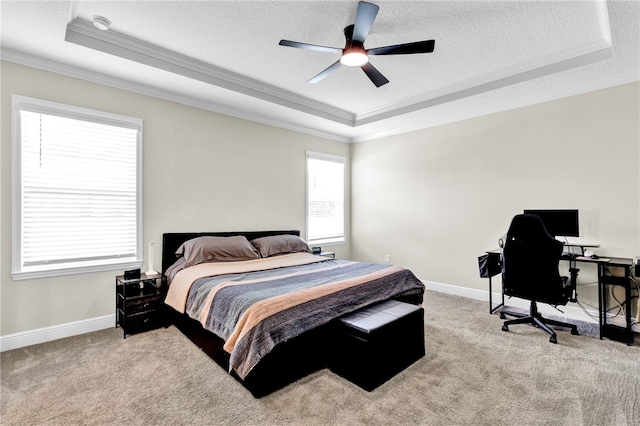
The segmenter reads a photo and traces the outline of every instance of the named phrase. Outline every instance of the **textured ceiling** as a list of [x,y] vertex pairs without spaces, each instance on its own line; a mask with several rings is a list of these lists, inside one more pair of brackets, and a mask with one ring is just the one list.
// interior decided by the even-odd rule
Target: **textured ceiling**
[[[368,48],[435,38],[435,52],[428,54],[371,57],[371,61],[391,82],[377,89],[360,69],[343,67],[317,84],[307,84],[307,80],[339,59],[339,55],[278,46],[280,38],[342,48],[345,42],[342,28],[354,22],[357,1],[153,1],[95,1],[1,2],[2,59],[46,69],[250,119],[346,141],[362,140],[439,124],[640,79],[640,3],[635,1],[372,1],[381,8],[364,46]],[[89,24],[94,15],[105,16],[113,23],[109,31],[99,31]]]

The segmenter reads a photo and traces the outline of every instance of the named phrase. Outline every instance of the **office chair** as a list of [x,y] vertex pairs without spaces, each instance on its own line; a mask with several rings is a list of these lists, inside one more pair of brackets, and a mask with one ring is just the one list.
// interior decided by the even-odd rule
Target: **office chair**
[[534,215],[522,214],[514,217],[508,231],[503,251],[503,290],[505,295],[531,300],[529,315],[502,311],[499,316],[504,320],[506,314],[517,318],[505,321],[502,330],[508,331],[508,325],[523,324],[533,324],[550,334],[550,343],[557,343],[557,335],[548,325],[570,328],[573,335],[578,335],[577,326],[572,324],[543,318],[538,311],[537,302],[546,303],[554,306],[566,305],[571,294],[571,289],[567,284],[567,277],[561,277],[558,270],[559,261],[563,250],[563,244],[548,234],[540,218]]

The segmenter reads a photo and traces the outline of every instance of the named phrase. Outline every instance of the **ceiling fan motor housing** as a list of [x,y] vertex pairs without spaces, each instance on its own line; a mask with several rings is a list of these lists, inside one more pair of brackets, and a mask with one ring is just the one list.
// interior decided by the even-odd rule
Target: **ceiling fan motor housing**
[[345,27],[344,32],[346,40],[345,48],[343,49],[343,53],[340,61],[343,65],[353,67],[360,67],[368,63],[368,56],[362,42],[353,39],[353,34],[354,24]]

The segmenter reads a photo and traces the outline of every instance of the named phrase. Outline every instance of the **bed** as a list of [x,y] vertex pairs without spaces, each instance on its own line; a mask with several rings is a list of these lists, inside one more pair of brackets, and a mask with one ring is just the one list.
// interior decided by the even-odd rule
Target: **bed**
[[215,361],[237,379],[256,397],[264,396],[310,373],[327,367],[335,357],[340,357],[340,347],[335,347],[336,319],[383,300],[394,299],[421,305],[425,287],[410,271],[397,266],[330,259],[311,254],[308,246],[299,237],[299,230],[282,231],[167,233],[163,235],[162,270],[169,284],[165,305],[171,323]]

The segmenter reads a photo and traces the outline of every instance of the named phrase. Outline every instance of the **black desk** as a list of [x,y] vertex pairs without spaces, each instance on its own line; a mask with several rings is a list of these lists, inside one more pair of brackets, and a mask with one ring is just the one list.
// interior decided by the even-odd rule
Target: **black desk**
[[[633,265],[633,260],[629,258],[620,258],[614,257],[593,259],[582,256],[563,256],[562,260],[570,261],[571,284],[573,289],[572,303],[576,301],[577,296],[575,292],[578,270],[575,266],[578,262],[596,264],[598,269],[598,290],[599,332],[600,339],[606,337],[611,339],[625,342],[630,346],[634,341],[631,319],[631,269]],[[625,300],[624,304],[625,316],[625,327],[620,327],[607,322],[607,302],[606,298],[607,290],[611,285],[625,287]],[[490,315],[504,305],[504,291],[501,289],[501,303],[493,307],[492,294],[492,284],[491,277],[489,277],[489,309]],[[496,261],[501,262],[501,249],[496,249],[485,252]],[[610,268],[620,268],[624,271],[621,277],[612,275]]]

